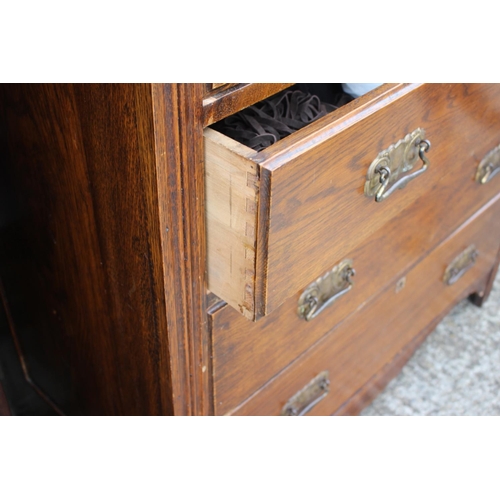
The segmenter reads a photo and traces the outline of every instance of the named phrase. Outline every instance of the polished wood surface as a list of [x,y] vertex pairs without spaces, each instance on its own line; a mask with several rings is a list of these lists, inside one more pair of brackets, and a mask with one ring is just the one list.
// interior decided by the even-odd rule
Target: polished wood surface
[[[328,415],[335,412],[378,373],[399,356],[406,347],[423,331],[429,331],[429,325],[448,311],[451,305],[474,292],[484,290],[489,273],[495,264],[500,242],[500,196],[487,212],[475,217],[462,227],[421,262],[407,273],[405,286],[401,288],[394,282],[356,313],[351,316],[241,405],[228,413],[239,415],[278,415],[286,402],[320,372],[328,369],[331,383],[328,396],[310,410],[309,415]],[[449,263],[470,244],[475,244],[479,254],[474,266],[452,285],[446,285],[443,281],[444,272]],[[261,335],[273,335],[272,330],[265,330]],[[225,394],[216,393],[222,400]]]
[[288,87],[293,83],[243,83],[241,84],[231,84],[226,87],[222,87],[209,95],[203,100],[204,115],[203,116],[203,125],[206,126],[221,120],[231,115]]
[[[72,85],[0,85],[0,269],[26,379],[61,413],[77,415],[201,415],[235,413],[275,414],[280,404],[310,381],[315,367],[327,362],[344,390],[311,413],[355,413],[387,379],[387,366],[399,367],[410,347],[460,298],[475,291],[478,304],[487,297],[497,266],[498,234],[479,229],[492,222],[491,207],[499,192],[500,176],[483,186],[474,182],[475,168],[486,153],[499,143],[500,85],[422,85],[386,84],[257,154],[206,131],[211,143],[205,147],[204,127],[292,84],[228,84],[215,88],[206,84]],[[365,170],[378,152],[417,126],[423,126],[432,144],[430,170],[379,205],[363,196]],[[297,317],[297,299],[305,286],[346,257],[352,257],[357,273],[353,289],[309,324]],[[478,264],[448,291],[424,275],[443,272],[443,241],[470,216],[475,222],[446,243],[448,249],[476,230],[481,253]],[[222,246],[228,240],[222,231],[211,233],[213,218],[235,230],[235,275],[244,270],[232,308],[206,292],[211,269],[232,263]],[[225,175],[217,177],[217,166],[204,161],[208,151],[227,159]],[[234,283],[224,267],[217,293],[221,298]],[[233,185],[232,170],[241,165],[247,184]],[[362,360],[362,374],[345,353],[359,352]],[[396,295],[394,282],[406,275],[407,286]],[[403,332],[401,338],[390,337],[396,327]],[[368,328],[381,321],[383,332]],[[382,300],[390,297],[395,310]]]
[[[22,303],[10,304],[30,378],[67,414],[156,414],[173,413],[168,365],[168,352],[164,333],[167,329],[165,303],[158,299],[164,295],[155,172],[151,89],[149,85],[13,85],[4,87],[5,117],[12,163],[10,169],[19,207],[19,219],[13,223],[11,237],[3,242],[11,252],[12,267],[3,280],[8,296],[22,295]],[[33,313],[27,325],[23,315]]]
[[202,136],[202,108],[203,84],[137,85],[111,85],[2,85],[2,126],[5,131],[4,166],[15,201],[16,213],[2,235],[2,257],[10,264],[3,269],[3,277],[29,377],[65,414],[114,414],[137,415],[210,413],[208,346],[206,319],[203,141]]
[[[259,229],[266,230],[260,220],[269,220],[267,239],[259,232],[259,237],[263,242],[263,267],[255,274],[264,282],[262,292],[256,297],[263,297],[261,314],[268,314],[293,293],[306,286],[370,236],[380,230],[383,225],[424,194],[433,190],[435,198],[441,196],[440,189],[450,184],[469,200],[471,209],[464,213],[455,213],[460,223],[473,213],[473,206],[478,207],[478,200],[487,201],[498,192],[498,183],[483,190],[473,181],[477,164],[489,150],[500,142],[497,125],[500,114],[496,102],[500,100],[500,85],[438,85],[432,84],[415,87],[404,87],[398,94],[391,93],[392,102],[352,126],[341,117],[336,121],[335,112],[317,122],[317,128],[329,123],[328,138],[312,133],[310,141],[290,150],[278,151],[278,142],[261,163],[261,203],[265,197],[264,186],[268,186],[269,206],[264,219],[259,218]],[[433,148],[427,153],[431,163],[429,170],[379,204],[364,195],[363,190],[367,169],[378,153],[419,127],[424,128]],[[439,219],[450,206],[436,213],[437,218],[427,230],[431,232],[439,228]],[[407,231],[409,237],[418,229],[405,226],[399,229]]]

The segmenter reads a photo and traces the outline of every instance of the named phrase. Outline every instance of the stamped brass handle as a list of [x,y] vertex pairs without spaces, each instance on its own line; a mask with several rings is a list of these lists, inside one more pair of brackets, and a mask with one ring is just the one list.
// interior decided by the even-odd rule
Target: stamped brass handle
[[479,254],[474,245],[470,245],[451,262],[446,269],[443,280],[447,285],[451,285],[458,281],[475,263]]
[[300,296],[298,304],[298,316],[307,321],[312,320],[326,308],[339,298],[348,292],[353,287],[352,278],[355,274],[351,259],[345,259],[331,270],[316,280],[308,286]]
[[[428,168],[430,163],[425,154],[430,148],[430,142],[424,139],[425,133],[423,129],[419,128],[404,138],[378,154],[377,158],[373,161],[368,170],[364,191],[366,196],[374,198],[377,203],[383,201],[395,191],[403,188],[412,180],[424,173]],[[419,159],[423,162],[423,166],[418,170],[411,172]]]
[[483,159],[478,166],[476,173],[476,182],[481,184],[485,184],[489,182],[496,174],[500,172],[500,145],[499,145],[488,153]]
[[328,371],[323,371],[291,398],[287,402],[282,409],[281,414],[283,416],[302,416],[309,411],[328,394],[330,384]]

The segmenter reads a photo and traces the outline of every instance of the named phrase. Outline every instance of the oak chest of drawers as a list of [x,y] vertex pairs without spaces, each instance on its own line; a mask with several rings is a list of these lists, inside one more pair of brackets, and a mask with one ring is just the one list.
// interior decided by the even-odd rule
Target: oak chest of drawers
[[436,324],[460,299],[470,296],[478,305],[487,297],[498,266],[500,243],[500,160],[500,84],[386,84],[341,107],[258,153],[213,129],[210,125],[293,84],[157,84],[153,85],[79,85],[3,86],[2,93],[3,156],[8,159],[6,173],[18,214],[5,229],[2,274],[27,375],[61,412],[83,414],[216,414],[281,415],[357,413],[396,372]]

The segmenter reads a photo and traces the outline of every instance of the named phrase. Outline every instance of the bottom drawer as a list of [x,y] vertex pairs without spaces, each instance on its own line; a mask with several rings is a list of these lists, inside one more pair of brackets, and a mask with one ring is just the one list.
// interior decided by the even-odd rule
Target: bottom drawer
[[[287,408],[289,414],[300,413],[306,410],[308,415],[328,415],[334,413],[397,356],[409,344],[460,300],[475,292],[482,292],[496,261],[500,242],[500,203],[498,199],[479,212],[418,264],[409,271],[405,277],[394,282],[359,311],[349,317],[241,405],[226,413],[240,415],[281,415]],[[329,389],[325,381],[326,373],[329,381]],[[280,320],[276,318],[275,326],[279,326]]]

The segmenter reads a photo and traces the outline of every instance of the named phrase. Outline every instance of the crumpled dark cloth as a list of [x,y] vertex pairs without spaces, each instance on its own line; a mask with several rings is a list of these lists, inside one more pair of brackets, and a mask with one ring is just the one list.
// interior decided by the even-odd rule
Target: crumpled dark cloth
[[289,90],[253,105],[227,118],[213,126],[218,131],[257,151],[261,151],[274,143],[309,124],[337,108],[338,106],[321,102],[317,96],[297,90]]

